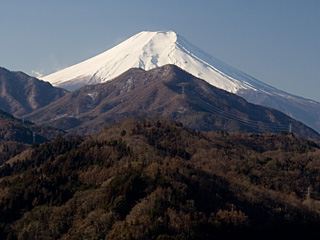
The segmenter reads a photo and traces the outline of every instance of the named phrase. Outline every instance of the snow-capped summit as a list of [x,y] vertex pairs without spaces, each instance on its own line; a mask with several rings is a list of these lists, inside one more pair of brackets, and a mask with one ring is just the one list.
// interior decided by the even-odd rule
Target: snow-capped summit
[[99,83],[110,80],[118,76],[127,70],[136,67],[148,70],[168,64],[173,64],[202,79],[217,87],[228,91],[234,93],[241,89],[254,89],[265,88],[273,91],[277,90],[264,84],[244,73],[231,67],[206,53],[189,42],[179,35],[172,31],[164,32],[160,31],[154,32],[144,31],[137,34],[109,50],[88,60],[54,73],[43,78],[43,80],[48,81],[52,84],[70,90],[74,90],[84,85]]
[[234,68],[206,53],[179,35],[172,31],[163,32],[163,31],[152,32],[148,31],[144,31],[135,35],[107,51],[92,58],[57,72],[43,78],[43,80],[50,82],[52,85],[72,90],[79,88],[85,85],[100,83],[113,79],[131,68],[140,68],[148,70],[168,64],[175,65],[197,77],[202,79],[214,86],[236,94],[241,96],[250,102],[268,106],[275,108],[297,119],[314,128],[320,132],[320,103],[293,95],[277,89],[262,82]]

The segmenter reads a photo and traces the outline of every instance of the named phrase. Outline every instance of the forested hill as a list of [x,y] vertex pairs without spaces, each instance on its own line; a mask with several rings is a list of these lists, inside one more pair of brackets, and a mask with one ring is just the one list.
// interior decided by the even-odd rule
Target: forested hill
[[27,121],[21,120],[16,118],[0,109],[0,166],[7,160],[11,157],[21,152],[33,144],[39,144],[44,142],[53,140],[59,134],[64,134],[64,132],[60,130],[55,129],[51,127],[43,126],[39,126]]
[[66,138],[59,136],[52,143],[44,143],[18,156],[0,169],[0,239],[7,239],[194,239],[301,239],[318,233],[320,202],[320,147],[318,143],[303,139],[293,134],[259,134],[216,132],[205,133],[186,129],[179,123],[167,120],[145,121],[127,120],[121,124],[105,129],[97,136]]

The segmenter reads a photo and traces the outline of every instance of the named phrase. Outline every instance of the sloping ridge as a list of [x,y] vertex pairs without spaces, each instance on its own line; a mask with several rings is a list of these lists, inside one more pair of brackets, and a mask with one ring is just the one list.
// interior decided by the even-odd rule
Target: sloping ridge
[[0,109],[14,115],[15,117],[20,117],[48,104],[58,99],[63,96],[68,92],[64,89],[53,87],[50,83],[31,77],[27,75],[22,72],[13,72],[6,69],[0,67]]
[[84,86],[53,103],[28,115],[28,119],[39,124],[46,124],[76,133],[86,134],[98,132],[104,124],[118,122],[129,116],[145,115],[147,116],[156,115],[181,121],[187,127],[200,130],[216,130],[262,132],[272,132],[289,131],[291,123],[291,129],[303,136],[319,139],[319,135],[313,130],[299,122],[276,110],[251,104],[236,95],[217,88],[179,68],[174,65],[166,65],[162,67],[146,71],[136,68],[129,70],[113,80],[102,84]]

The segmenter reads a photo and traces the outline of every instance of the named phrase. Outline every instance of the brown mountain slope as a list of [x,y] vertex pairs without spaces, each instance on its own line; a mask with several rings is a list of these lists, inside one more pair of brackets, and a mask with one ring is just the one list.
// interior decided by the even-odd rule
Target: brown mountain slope
[[237,92],[237,96],[238,95],[244,98],[248,101],[260,105],[269,106],[283,112],[288,115],[291,116],[316,130],[319,134],[320,130],[320,103],[312,100],[310,100],[300,97],[295,96],[291,98],[280,96],[282,95],[276,95],[270,96],[269,94],[261,92],[257,92],[248,90],[244,90]]
[[34,110],[44,106],[58,99],[66,94],[67,90],[62,89],[54,87],[49,83],[37,79],[29,76],[21,72],[12,72],[4,68],[0,68],[0,109],[14,115],[14,116],[19,117],[31,112]]
[[[0,168],[0,239],[121,239],[152,240],[169,239],[173,240],[240,239],[308,239],[319,231],[320,216],[318,212],[320,208],[320,173],[319,166],[320,146],[315,142],[303,139],[294,134],[251,134],[247,133],[201,132],[183,128],[182,124],[169,120],[141,121],[127,121],[102,131],[99,135],[66,139],[59,137],[52,142],[33,147],[27,155],[19,154],[20,159],[11,165],[6,165]],[[311,195],[306,195],[309,187]]]
[[173,65],[168,65],[148,71],[137,69],[132,69],[111,81],[102,84],[87,86],[71,93],[51,104],[28,115],[27,118],[39,124],[46,124],[75,133],[85,134],[98,132],[106,122],[117,122],[128,116],[139,115],[157,115],[178,120],[188,127],[200,130],[216,130],[262,132],[272,132],[289,131],[290,126],[296,132],[307,137],[320,138],[316,132],[299,122],[276,110],[248,103],[242,98],[216,88]]

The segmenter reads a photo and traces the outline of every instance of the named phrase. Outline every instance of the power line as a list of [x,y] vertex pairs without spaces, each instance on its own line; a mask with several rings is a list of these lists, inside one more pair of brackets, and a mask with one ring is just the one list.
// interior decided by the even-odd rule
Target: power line
[[[201,107],[214,114],[217,114],[230,119],[238,122],[244,125],[252,127],[258,129],[264,128],[268,128],[269,130],[278,131],[287,131],[291,132],[292,131],[292,127],[291,123],[288,125],[284,125],[273,123],[268,123],[260,121],[250,120],[250,119],[237,116],[229,112],[227,112],[209,103],[194,95],[192,96],[197,99],[200,104]],[[185,89],[183,89],[184,91],[184,95],[185,93]]]
[[227,112],[212,105],[208,103],[203,101],[203,100],[199,98],[199,100],[203,102],[203,104],[206,104],[210,109],[216,111],[214,112],[220,113],[220,114],[233,119],[236,120],[240,121],[244,123],[255,125],[255,126],[260,124],[262,123],[265,125],[270,127],[271,128],[279,128],[284,129],[284,128],[288,130],[288,127],[285,125],[276,124],[272,123],[266,123],[264,122],[251,120],[247,118],[240,117],[231,113]]
[[205,107],[203,103],[202,106],[213,113],[215,113],[221,115],[225,117],[239,122],[242,124],[253,127],[259,128],[264,126],[274,130],[288,130],[288,127],[286,126],[279,125],[266,123],[264,122],[255,121],[248,119],[243,118],[227,112],[223,110],[217,108],[207,103]]

